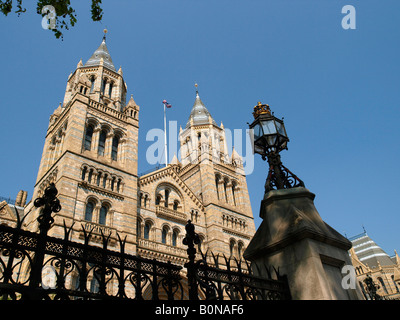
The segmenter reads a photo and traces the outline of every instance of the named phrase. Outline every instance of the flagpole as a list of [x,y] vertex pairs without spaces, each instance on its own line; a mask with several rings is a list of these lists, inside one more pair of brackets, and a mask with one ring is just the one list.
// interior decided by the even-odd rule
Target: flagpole
[[164,104],[164,134],[165,150],[164,149],[165,157],[165,166],[167,167],[168,162],[167,147],[167,136],[166,129],[167,131],[166,126],[166,103],[162,103]]

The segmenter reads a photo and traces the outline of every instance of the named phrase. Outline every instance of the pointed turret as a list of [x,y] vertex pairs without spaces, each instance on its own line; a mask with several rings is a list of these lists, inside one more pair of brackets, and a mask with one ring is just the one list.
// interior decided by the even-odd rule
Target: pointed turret
[[[80,59],[75,70],[68,79],[66,91],[64,98],[63,105],[67,105],[75,95],[77,93],[81,94],[88,97],[94,101],[105,105],[118,111],[123,112],[126,104],[126,100],[127,86],[123,78],[121,67],[117,73],[107,48],[106,38],[104,34],[101,44],[84,65]],[[105,35],[107,30],[104,30]]]
[[395,263],[400,266],[400,258],[396,250],[394,250],[395,254]]
[[197,89],[196,92],[196,96],[194,104],[192,108],[191,113],[187,122],[186,127],[187,128],[194,125],[199,125],[210,124],[210,123],[216,126],[217,126],[216,122],[215,121],[211,116],[211,115],[200,98],[198,91]]
[[232,164],[236,164],[235,165],[240,167],[243,165],[243,161],[242,158],[237,152],[234,147],[233,147],[231,159]]
[[105,36],[104,36],[101,44],[89,59],[84,66],[86,67],[91,66],[99,66],[101,63],[102,58],[103,60],[103,66],[115,72],[116,72],[116,70],[111,58],[110,54],[107,48]]
[[137,106],[137,105],[133,98],[133,95],[131,95],[130,100],[129,99],[127,106],[125,107],[133,107]]
[[180,163],[175,153],[174,152],[174,156],[173,158],[169,164],[170,165],[180,165]]

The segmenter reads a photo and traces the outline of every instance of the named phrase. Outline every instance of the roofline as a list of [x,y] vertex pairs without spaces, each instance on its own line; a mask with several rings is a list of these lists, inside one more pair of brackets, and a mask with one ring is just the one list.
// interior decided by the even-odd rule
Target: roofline
[[364,232],[362,233],[348,238],[348,240],[353,241],[362,237],[367,236],[368,236],[366,232]]

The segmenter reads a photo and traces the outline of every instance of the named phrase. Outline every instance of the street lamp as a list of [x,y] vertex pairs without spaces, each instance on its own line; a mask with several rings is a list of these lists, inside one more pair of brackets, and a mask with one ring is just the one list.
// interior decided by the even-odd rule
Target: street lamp
[[268,159],[269,166],[269,171],[265,187],[265,192],[275,189],[287,189],[301,186],[304,187],[304,183],[301,180],[282,164],[279,153],[283,150],[287,149],[287,144],[289,141],[284,124],[283,119],[276,118],[270,109],[269,105],[259,102],[254,108],[253,116],[255,120],[249,125],[251,134],[253,148],[253,152],[261,155],[263,160]]

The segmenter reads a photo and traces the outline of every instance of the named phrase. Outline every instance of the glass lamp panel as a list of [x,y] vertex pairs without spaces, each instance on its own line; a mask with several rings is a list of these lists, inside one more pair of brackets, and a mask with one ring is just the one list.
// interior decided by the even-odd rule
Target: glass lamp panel
[[274,124],[274,120],[272,119],[270,120],[260,122],[262,123],[262,127],[265,135],[270,134],[274,134],[276,133],[276,129]]
[[267,145],[270,146],[275,146],[277,140],[277,136],[273,135],[269,136],[267,138]]
[[254,128],[254,139],[257,140],[261,137],[262,137],[263,134],[262,129],[260,125],[260,124],[257,123]]
[[286,136],[286,134],[283,123],[281,123],[277,121],[275,122],[278,133],[284,136]]

